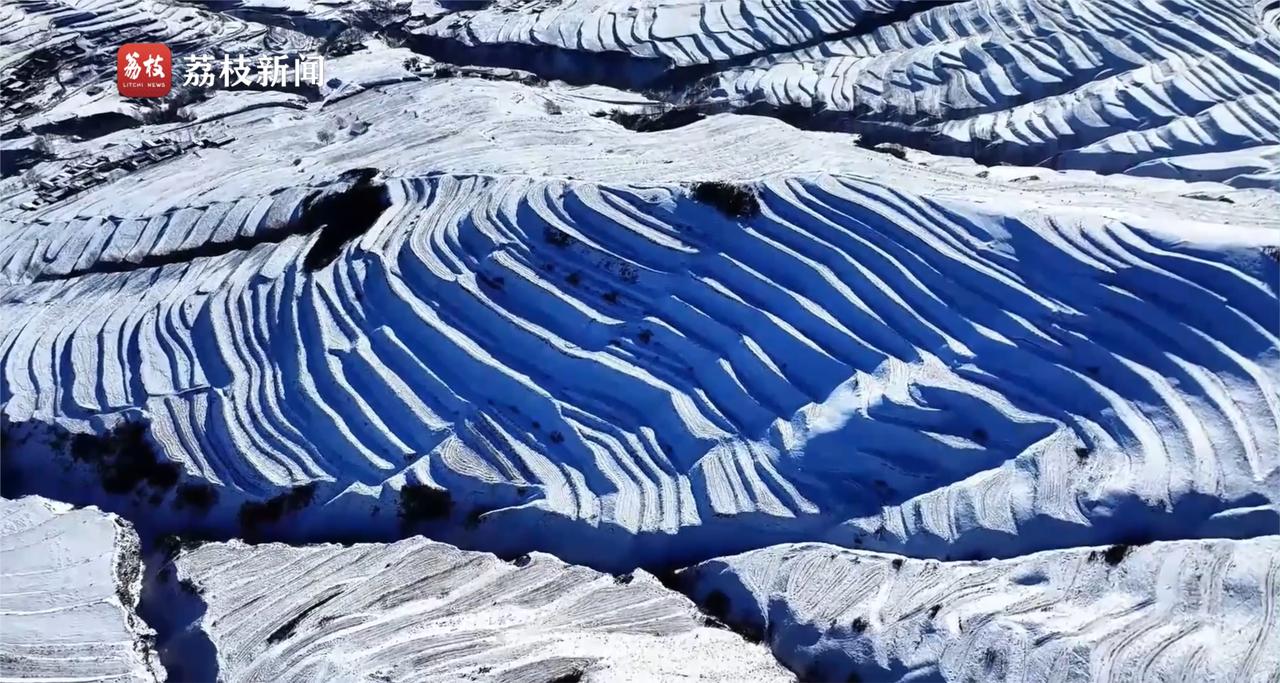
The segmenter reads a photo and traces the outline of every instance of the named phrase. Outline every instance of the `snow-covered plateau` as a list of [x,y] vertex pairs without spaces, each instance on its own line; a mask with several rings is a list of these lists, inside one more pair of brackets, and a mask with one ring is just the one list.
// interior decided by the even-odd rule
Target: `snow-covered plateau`
[[[217,0],[24,0],[0,6],[0,490],[0,680],[771,680],[1280,680],[1280,5],[1274,0]],[[186,86],[185,58],[322,54],[323,81],[246,88]],[[161,100],[122,99],[115,90],[116,48],[126,42],[165,42],[175,55],[174,93]]]
[[3,680],[162,681],[166,679],[153,647],[154,633],[135,613],[142,582],[142,566],[138,534],[120,517],[32,496],[16,500],[0,499],[0,661],[0,676]]

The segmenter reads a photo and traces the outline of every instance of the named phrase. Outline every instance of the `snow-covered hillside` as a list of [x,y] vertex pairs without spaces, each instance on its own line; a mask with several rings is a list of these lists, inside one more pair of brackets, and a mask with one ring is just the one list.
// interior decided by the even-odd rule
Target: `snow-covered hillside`
[[[13,237],[0,247],[0,267],[11,281],[2,311],[3,401],[7,418],[103,431],[122,418],[141,422],[159,455],[224,494],[207,524],[229,528],[244,499],[267,499],[315,481],[316,534],[395,528],[397,491],[407,483],[447,490],[455,523],[442,532],[513,552],[539,548],[618,568],[755,547],[762,541],[824,538],[933,556],[1003,556],[1065,544],[1114,542],[1134,536],[1248,535],[1277,529],[1277,262],[1263,251],[1279,225],[1265,203],[1254,209],[1149,192],[1139,211],[1132,192],[1054,177],[1015,184],[940,172],[758,118],[726,116],[665,133],[637,134],[573,109],[550,115],[533,87],[467,80],[393,85],[333,103],[278,134],[293,113],[253,109],[206,124],[239,135],[220,148],[192,151],[130,174],[127,194],[110,182],[33,212],[9,209]],[[689,189],[693,179],[743,179],[733,181],[760,206],[730,216]],[[324,266],[321,224],[332,211],[370,228]],[[43,440],[29,439],[28,467],[44,468]],[[341,522],[353,506],[373,522]]]
[[[438,0],[225,0],[214,3],[80,2],[18,3],[0,9],[0,59],[13,65],[8,88],[17,105],[0,116],[0,123],[66,95],[58,81],[111,67],[106,54],[128,36],[162,40],[183,52],[333,49],[357,31],[380,32],[422,55],[459,64],[518,68],[546,77],[643,89],[661,106],[679,105],[709,112],[735,110],[780,116],[803,126],[857,132],[869,143],[891,142],[980,160],[1220,182],[1239,187],[1277,188],[1280,178],[1280,14],[1269,0],[628,0],[500,0],[489,2]],[[62,79],[49,79],[52,63],[65,71]]]
[[[640,672],[719,659],[714,675],[731,679],[756,665],[694,622],[687,604],[648,578],[617,588],[603,572],[686,568],[687,585],[713,612],[728,594],[736,627],[756,630],[798,674],[820,665],[890,677],[920,669],[959,679],[1013,672],[1115,678],[1141,656],[1161,676],[1180,666],[1224,679],[1275,676],[1271,606],[1280,515],[1280,69],[1274,0],[677,1],[221,0],[212,3],[67,0],[0,5],[0,233],[0,482],[5,496],[39,494],[126,517],[150,547],[164,534],[296,543],[394,542],[419,533],[469,550],[420,541],[358,546],[209,545],[182,555],[175,570],[204,590],[143,605],[194,669],[262,679],[340,671],[408,676],[401,660],[450,643],[411,635],[462,608],[403,596],[436,568],[467,567],[449,599],[570,582],[586,605],[617,589],[628,609],[683,624],[626,657],[557,651],[571,642],[625,650],[585,612],[564,641],[539,630],[565,612],[492,607],[462,613],[476,634],[502,621],[513,642],[466,641],[490,653],[440,661],[445,668],[523,666],[552,678],[564,657],[589,657],[592,671]],[[177,55],[324,52],[322,83],[241,90],[182,88],[165,100],[121,100],[113,88],[115,48],[125,40],[164,40]],[[830,615],[892,614],[933,594],[898,584],[919,575],[967,615],[964,633],[914,617],[893,632],[832,627],[792,577],[830,598]],[[977,650],[983,622],[1010,634],[989,661]],[[474,551],[555,553],[520,569]],[[653,660],[683,641],[712,642],[689,659]],[[1188,616],[1171,632],[1138,627],[1171,611]],[[1000,614],[1018,599],[1039,626]],[[1110,544],[1134,545],[1121,564],[1103,557]],[[251,605],[263,595],[288,604],[263,614]],[[1128,610],[1104,626],[1071,619]],[[332,576],[298,573],[319,561],[335,566]],[[343,640],[356,611],[367,634]],[[62,554],[107,552],[100,539]],[[872,551],[915,557],[899,568]],[[1059,653],[1089,652],[1059,667]]]
[[133,611],[139,597],[142,570],[138,536],[126,522],[114,516],[32,496],[16,500],[0,499],[0,659],[0,679],[7,681],[76,681],[99,680],[153,682],[166,680],[152,646],[153,632]]
[[[220,148],[194,151],[130,174],[128,194],[108,183],[24,216],[0,251],[0,268],[10,279],[0,341],[6,416],[102,432],[122,418],[141,422],[158,455],[223,495],[203,524],[231,528],[242,504],[318,483],[297,537],[395,533],[398,492],[408,483],[448,492],[436,532],[514,553],[538,548],[604,567],[691,561],[776,540],[824,539],[931,556],[1003,556],[1067,544],[1275,532],[1279,469],[1276,261],[1263,250],[1278,232],[1273,203],[1255,208],[1167,195],[1155,184],[1135,211],[1135,192],[1056,176],[1016,183],[938,171],[764,119],[726,116],[663,133],[635,133],[569,108],[551,115],[528,85],[468,81],[394,85],[334,103],[290,128],[295,137],[333,129],[342,137],[298,145],[277,133],[293,113],[251,110],[208,124],[239,135]],[[320,225],[333,213],[364,234],[334,254]],[[691,180],[717,178],[737,184],[698,197]],[[30,438],[28,467],[43,468],[44,441]],[[754,193],[753,206],[718,208],[736,192]],[[166,508],[177,493],[151,491]]]
[[1271,682],[1280,670],[1280,539],[1274,536],[1246,541],[1188,541],[1052,551],[1006,561],[944,562],[913,560],[817,544],[778,546],[699,564],[680,577],[705,607],[739,627],[762,635],[786,665],[813,680],[880,680],[1169,681]]
[[665,588],[644,571],[616,577],[569,565],[540,553],[505,562],[484,553],[469,552],[418,538],[387,545],[289,547],[282,545],[207,544],[181,554],[162,574],[174,601],[199,603],[198,617],[182,640],[170,644],[170,659],[204,638],[216,649],[216,672],[220,680],[285,681],[669,681],[787,681],[795,678],[772,659],[766,649],[726,630],[708,625],[689,600]]
[[856,131],[869,138],[986,160],[1225,182],[1240,186],[1277,187],[1280,152],[1280,36],[1274,4],[1252,0],[974,0],[964,1],[869,0],[650,2],[627,0],[580,0],[543,4],[539,11],[512,11],[511,2],[477,5],[414,30],[451,57],[523,67],[567,78],[606,80],[675,92],[680,103],[772,111],[815,125]]

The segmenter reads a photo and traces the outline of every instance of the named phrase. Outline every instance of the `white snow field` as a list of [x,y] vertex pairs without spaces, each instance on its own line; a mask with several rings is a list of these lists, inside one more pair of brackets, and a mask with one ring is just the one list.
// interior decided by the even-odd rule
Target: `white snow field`
[[153,632],[133,611],[139,597],[142,568],[137,533],[119,517],[90,509],[74,509],[69,505],[32,496],[14,500],[0,498],[0,681],[165,681],[165,674],[152,648]]
[[695,596],[729,621],[764,636],[786,664],[809,680],[1094,681],[1216,681],[1244,683],[1273,682],[1280,671],[1280,537],[1241,541],[1177,541],[1132,548],[1078,548],[1039,553],[1011,560],[978,562],[940,562],[898,558],[822,544],[776,546],[703,563],[683,572]]
[[205,637],[215,646],[218,680],[253,681],[601,681],[792,681],[796,678],[776,662],[767,649],[724,629],[703,624],[707,620],[688,599],[666,588],[644,571],[617,577],[570,565],[539,552],[508,563],[491,556],[417,538],[395,543],[294,547],[277,544],[214,543],[178,555],[168,582],[185,584],[172,600],[202,603],[204,608],[188,634]]

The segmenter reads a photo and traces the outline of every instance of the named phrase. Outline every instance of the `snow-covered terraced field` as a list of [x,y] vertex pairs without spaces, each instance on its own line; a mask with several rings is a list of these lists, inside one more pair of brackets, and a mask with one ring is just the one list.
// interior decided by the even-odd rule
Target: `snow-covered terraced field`
[[430,22],[414,33],[445,41],[441,53],[463,59],[529,68],[558,76],[675,90],[674,102],[704,106],[759,107],[813,125],[855,131],[874,141],[888,141],[991,162],[1034,164],[1275,188],[1280,151],[1280,34],[1273,5],[1255,0],[974,0],[964,2],[895,0],[636,2],[631,0],[585,0],[551,4],[537,12],[513,12],[499,2]]
[[[335,533],[380,534],[398,525],[395,491],[410,483],[447,491],[454,523],[439,533],[514,553],[539,548],[609,568],[695,560],[776,540],[822,539],[931,556],[1004,556],[1061,545],[1205,535],[1245,536],[1277,529],[1277,262],[1264,251],[1278,227],[1266,210],[1150,193],[1141,215],[1126,208],[1127,192],[1057,179],[1012,184],[937,172],[758,118],[722,117],[667,133],[637,134],[576,112],[548,115],[524,85],[470,81],[467,88],[405,84],[341,101],[299,126],[303,132],[333,126],[334,119],[375,121],[365,134],[294,150],[307,161],[281,170],[272,148],[277,115],[249,111],[219,122],[243,135],[226,146],[136,172],[126,197],[106,185],[36,212],[0,250],[0,268],[9,278],[0,344],[7,418],[102,431],[121,417],[144,422],[159,454],[224,494],[207,525],[225,527],[244,499],[266,499],[312,481],[320,484],[309,539]],[[335,182],[341,168],[384,168],[366,212],[374,224],[327,267],[308,268],[314,226],[349,197],[357,172]],[[659,176],[688,177],[708,163],[719,177],[742,178],[756,161],[772,175],[739,184],[758,194],[759,213],[733,217]],[[447,124],[462,109],[489,112],[487,127]],[[750,139],[755,157],[722,150],[736,135]],[[808,165],[825,147],[827,174]]]
[[820,544],[782,545],[699,564],[681,575],[694,597],[715,614],[762,636],[789,667],[813,680],[850,680],[1197,681],[1266,682],[1280,674],[1280,537],[1240,541],[1168,541],[1141,547],[1082,548],[1041,553],[1008,561],[942,562],[905,559]]
[[[721,628],[712,627],[687,598],[670,591],[645,571],[615,577],[565,563],[540,553],[510,562],[418,538],[387,545],[289,547],[282,545],[208,544],[182,554],[164,571],[171,602],[195,604],[195,619],[183,639],[169,643],[168,660],[205,638],[215,649],[218,680],[255,681],[559,681],[794,681],[764,648]],[[187,671],[187,679],[200,680],[194,671]]]
[[139,598],[142,569],[138,536],[128,524],[115,516],[34,497],[16,500],[0,499],[0,627],[0,679],[7,681],[105,681],[152,682],[166,679],[151,644],[155,633],[132,612]]
[[76,0],[72,2],[22,2],[0,9],[0,62],[12,69],[14,108],[6,107],[1,123],[66,95],[51,76],[51,62],[63,61],[77,77],[111,68],[110,51],[126,36],[166,41],[178,52],[310,51],[324,48],[354,30],[386,34],[411,49],[449,62],[516,68],[577,83],[603,83],[644,90],[661,103],[718,111],[741,110],[780,116],[801,126],[857,132],[869,143],[891,142],[992,163],[1032,164],[1276,189],[1280,169],[1280,14],[1269,0],[645,0],[438,2],[431,0],[223,0],[208,4]]
[[[723,681],[782,673],[734,635],[701,626],[689,604],[640,571],[629,585],[596,571],[683,570],[680,586],[736,628],[763,639],[794,673],[820,677],[1075,680],[1271,680],[1279,676],[1274,612],[1280,515],[1280,59],[1276,2],[1161,0],[493,2],[330,0],[222,0],[210,3],[25,0],[0,6],[0,155],[0,403],[3,495],[37,494],[112,511],[132,522],[150,551],[164,534],[296,543],[400,542],[349,546],[203,545],[152,576],[139,611],[159,629],[171,679],[412,678],[428,658],[440,677],[659,679],[693,671]],[[165,40],[177,54],[324,52],[325,80],[315,87],[188,90],[160,102],[121,100],[110,83],[118,43]],[[105,594],[115,589],[68,566],[67,557],[101,568],[117,518],[5,501],[5,563],[32,534],[62,533],[44,564]],[[8,676],[13,644],[54,637],[56,622],[13,639],[6,597],[0,633]],[[154,676],[125,661],[114,632],[102,675]],[[81,631],[68,629],[68,658],[98,656]],[[105,609],[132,628],[133,587]],[[40,587],[61,600],[87,588]]]

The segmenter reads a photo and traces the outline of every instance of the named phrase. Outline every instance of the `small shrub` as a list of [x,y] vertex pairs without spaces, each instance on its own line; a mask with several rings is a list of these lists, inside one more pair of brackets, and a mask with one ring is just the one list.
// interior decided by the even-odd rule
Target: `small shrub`
[[191,87],[179,86],[173,88],[170,94],[162,99],[148,101],[140,115],[141,121],[145,124],[163,124],[189,121],[193,119],[187,106],[206,99],[208,95],[204,90]]
[[987,445],[989,441],[989,436],[986,430],[982,428],[975,428],[972,433],[972,440],[980,445]]
[[748,218],[759,214],[760,210],[759,202],[754,188],[717,181],[708,181],[693,184],[691,196],[699,202],[713,206],[723,214],[731,218]]
[[564,248],[573,244],[575,240],[570,234],[551,226],[547,226],[544,230],[544,239],[547,243],[559,248]]
[[906,160],[906,151],[903,146],[891,143],[882,143],[872,147],[873,150],[882,153],[887,154],[901,160]]
[[242,532],[247,537],[255,536],[264,526],[276,523],[286,515],[296,512],[308,506],[313,501],[316,485],[312,483],[292,488],[289,492],[282,493],[265,501],[246,501],[240,508],[238,519]]
[[606,112],[594,114],[594,116],[607,118],[630,130],[643,133],[670,130],[691,124],[706,118],[706,113],[694,107],[672,107],[656,103],[642,107],[639,111],[628,112],[617,109]]
[[70,453],[73,459],[93,465],[96,469],[103,489],[109,493],[122,494],[131,492],[144,482],[153,488],[163,491],[173,487],[179,479],[181,470],[178,465],[158,455],[146,437],[147,426],[139,422],[121,422],[104,435],[77,434],[71,438]]
[[850,626],[853,633],[858,634],[865,632],[869,625],[866,619],[862,617],[859,617],[854,619]]
[[895,570],[899,570],[903,565],[905,561],[901,558],[895,558],[891,563],[892,568]]
[[1111,546],[1102,554],[1102,558],[1108,565],[1113,566],[1120,564],[1130,551],[1132,547],[1128,544],[1124,543],[1120,543]]

